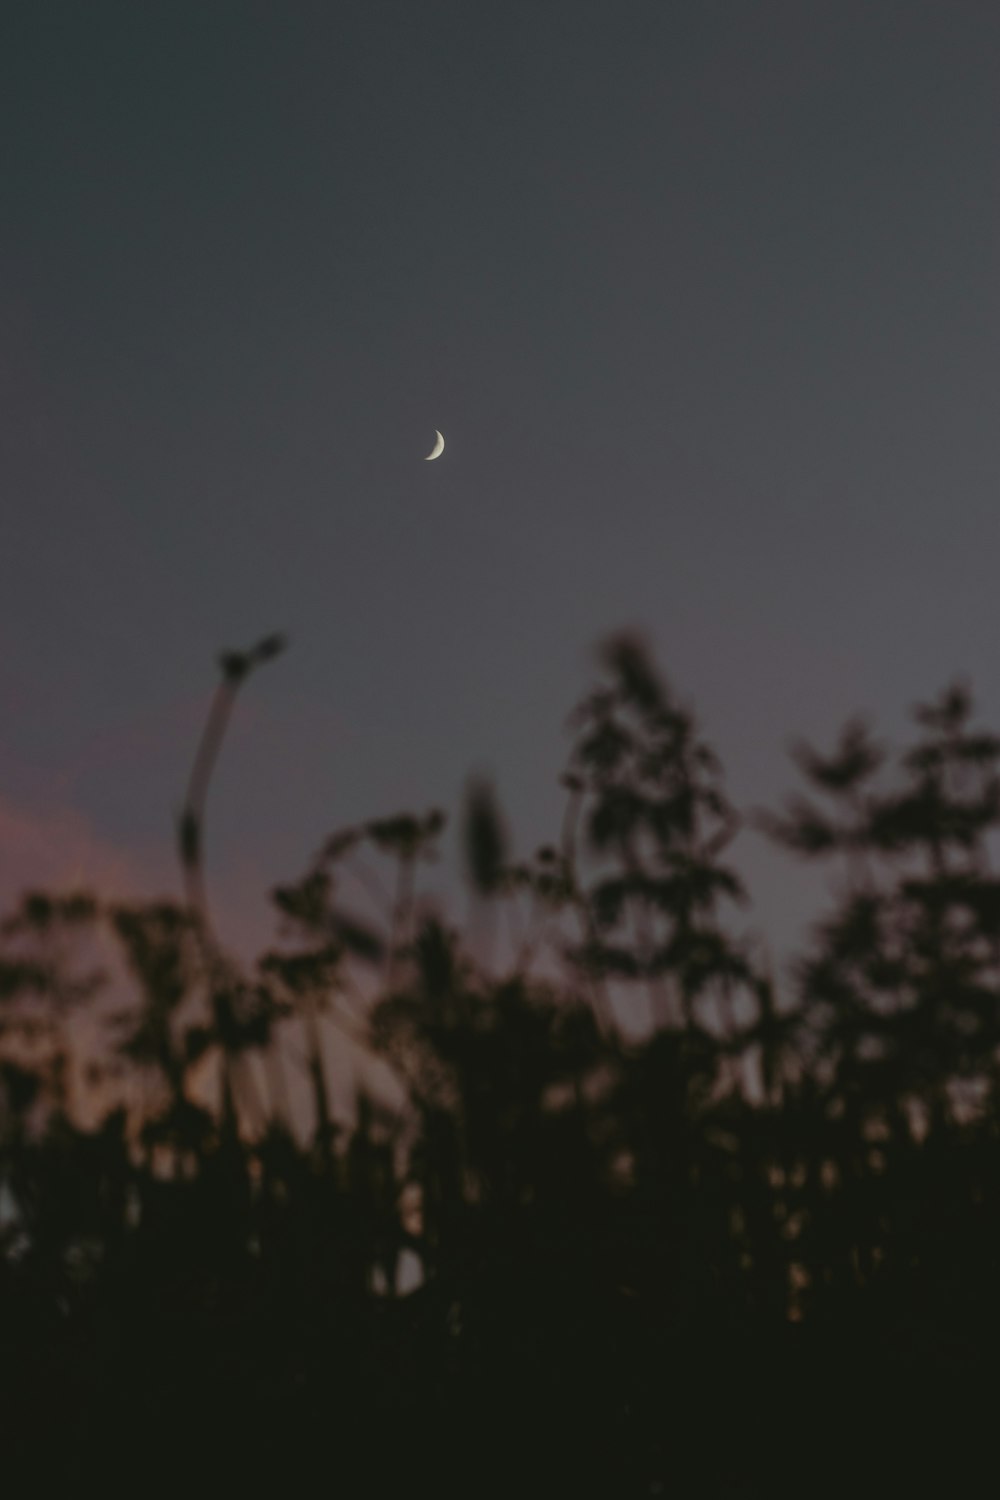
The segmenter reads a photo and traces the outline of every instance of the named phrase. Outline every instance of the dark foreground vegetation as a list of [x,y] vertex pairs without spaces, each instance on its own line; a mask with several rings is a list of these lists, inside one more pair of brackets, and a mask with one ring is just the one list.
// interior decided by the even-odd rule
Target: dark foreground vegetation
[[[252,968],[227,956],[214,933],[201,879],[206,792],[228,712],[244,678],[280,644],[228,656],[178,832],[186,898],[177,903],[107,905],[82,894],[27,894],[3,926],[0,953],[0,1413],[3,1475],[30,1475],[38,1493],[84,1484],[363,1495],[730,1496],[953,1492],[965,1467],[993,1454],[1000,1291],[1000,883],[989,860],[1000,817],[1000,739],[973,727],[970,697],[958,686],[916,712],[913,744],[892,758],[855,722],[829,755],[798,749],[805,790],[779,815],[756,818],[795,858],[829,862],[836,894],[781,991],[736,921],[744,895],[725,853],[740,824],[694,722],[629,637],[606,647],[603,680],[576,713],[563,829],[527,863],[513,859],[489,787],[471,788],[461,818],[472,901],[461,931],[424,891],[443,816],[394,816],[330,836],[298,883],[274,890],[279,935]],[[331,1062],[348,1037],[394,1069],[404,1102],[331,1098]],[[74,1048],[83,1023],[104,1038],[83,1128]],[[102,933],[127,963],[133,998],[102,984],[93,953]]]

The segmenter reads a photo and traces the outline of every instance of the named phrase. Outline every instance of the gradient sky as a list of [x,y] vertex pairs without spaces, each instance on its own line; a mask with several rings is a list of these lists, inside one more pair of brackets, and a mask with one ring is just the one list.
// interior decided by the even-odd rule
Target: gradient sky
[[[212,793],[209,872],[236,925],[273,880],[293,876],[329,829],[360,817],[457,803],[468,771],[492,772],[523,853],[556,831],[567,712],[592,679],[591,647],[618,626],[645,629],[669,678],[696,705],[739,805],[776,801],[794,782],[785,747],[791,733],[826,742],[855,709],[898,734],[909,704],[968,673],[986,719],[1000,724],[998,320],[1000,293],[1000,8],[990,0],[715,3],[711,0],[491,0],[51,4],[6,7],[0,27],[0,557],[0,887],[71,866],[150,887],[173,883],[172,825],[220,650],[287,630],[293,649],[250,683]],[[804,908],[799,871],[742,835],[738,855],[755,886],[758,919],[779,938]],[[436,427],[448,440],[440,462],[424,463]]]

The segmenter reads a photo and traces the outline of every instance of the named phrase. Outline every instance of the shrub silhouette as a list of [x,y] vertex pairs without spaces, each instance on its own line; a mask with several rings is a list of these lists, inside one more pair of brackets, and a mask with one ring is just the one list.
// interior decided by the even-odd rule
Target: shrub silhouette
[[[715,757],[637,637],[607,642],[601,680],[575,713],[562,831],[525,861],[514,858],[493,788],[471,782],[461,824],[474,906],[465,934],[423,887],[446,821],[441,811],[376,819],[326,837],[299,880],[272,891],[279,930],[251,967],[225,953],[212,925],[202,866],[209,781],[238,688],[282,647],[279,637],[228,655],[177,828],[185,901],[103,905],[84,893],[26,893],[0,933],[0,1290],[5,1464],[44,1484],[94,1477],[224,1475],[227,1483],[339,1481],[353,1494],[390,1494],[417,1484],[450,1493],[755,1495],[893,1491],[937,1471],[950,1483],[987,1433],[1000,1266],[1000,881],[989,862],[1000,815],[1000,739],[973,726],[971,693],[960,683],[915,711],[916,739],[896,760],[855,720],[830,754],[794,747],[808,790],[779,813],[736,816]],[[840,869],[834,907],[813,927],[784,997],[731,921],[747,898],[725,851],[747,822],[801,857]],[[402,1107],[359,1090],[346,1125],[331,1086],[330,1051],[344,1035],[395,1072]],[[74,1018],[86,1010],[103,1029],[104,1051],[89,1085],[106,1104],[99,1124],[85,1129],[74,1106]],[[107,1006],[93,944],[100,933],[115,943],[134,985],[132,1004]],[[378,922],[358,909],[362,887],[383,914]],[[218,1083],[213,1100],[195,1082],[209,1071]]]

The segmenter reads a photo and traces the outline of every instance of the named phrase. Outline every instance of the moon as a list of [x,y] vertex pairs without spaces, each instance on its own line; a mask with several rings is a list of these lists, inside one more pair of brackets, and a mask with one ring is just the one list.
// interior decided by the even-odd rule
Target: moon
[[435,430],[435,442],[431,452],[426,457],[426,461],[430,461],[438,458],[443,451],[445,446],[445,441],[440,431]]

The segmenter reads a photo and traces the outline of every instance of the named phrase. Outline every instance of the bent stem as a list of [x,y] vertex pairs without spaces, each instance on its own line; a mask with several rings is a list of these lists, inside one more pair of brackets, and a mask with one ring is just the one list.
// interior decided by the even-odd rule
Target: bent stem
[[[186,899],[202,949],[210,988],[216,1005],[238,987],[241,980],[235,962],[224,952],[216,936],[209,912],[204,875],[203,834],[208,788],[239,687],[254,668],[279,654],[287,644],[281,635],[267,636],[247,652],[227,652],[221,657],[222,677],[213,699],[192,766],[178,828],[179,851]],[[259,1120],[260,1110],[248,1070],[237,1069],[238,1058],[223,1038],[223,1112],[231,1116],[239,1073],[243,1074],[243,1084],[250,1112]]]

